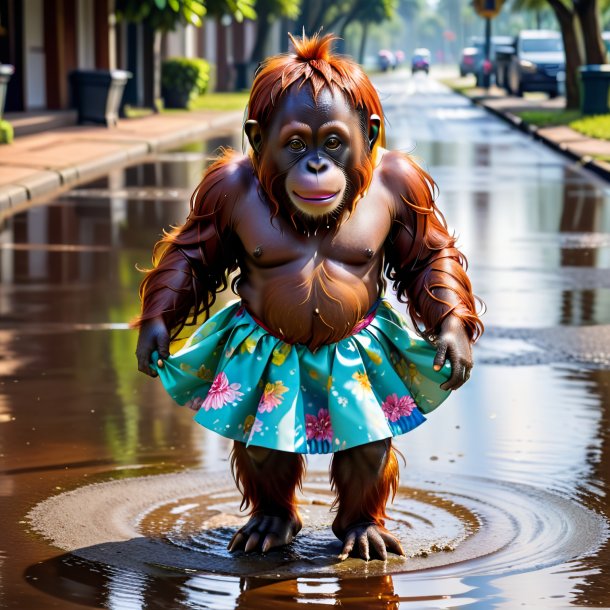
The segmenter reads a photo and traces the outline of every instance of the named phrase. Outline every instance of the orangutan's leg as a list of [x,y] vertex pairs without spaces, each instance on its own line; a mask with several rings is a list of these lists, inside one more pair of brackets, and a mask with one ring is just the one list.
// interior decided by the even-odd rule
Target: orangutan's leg
[[337,514],[332,526],[333,532],[344,544],[340,559],[345,559],[351,553],[367,561],[372,553],[385,561],[388,550],[400,555],[404,555],[400,542],[384,528],[385,508],[390,494],[394,495],[398,482],[398,462],[389,438],[335,453],[331,466],[331,482],[338,495],[336,500]]
[[248,552],[260,549],[263,553],[273,548],[285,545],[291,542],[303,526],[296,507],[296,488],[301,486],[304,470],[304,459],[302,455],[252,446],[247,449],[244,443],[235,441],[231,457],[231,464],[234,478],[243,496],[241,508],[250,509],[250,520],[236,532],[228,546],[229,551],[242,549]]

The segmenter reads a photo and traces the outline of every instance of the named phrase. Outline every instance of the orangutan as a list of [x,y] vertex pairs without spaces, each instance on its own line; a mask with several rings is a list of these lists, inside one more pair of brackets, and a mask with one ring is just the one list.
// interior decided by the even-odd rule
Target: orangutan
[[[235,441],[230,464],[251,519],[231,539],[229,550],[266,551],[290,543],[302,527],[295,494],[304,476],[304,453],[332,453],[331,482],[337,493],[332,531],[344,543],[340,557],[387,558],[387,551],[403,555],[399,540],[384,527],[385,506],[398,485],[398,463],[390,440],[422,423],[426,414],[468,379],[472,368],[471,345],[483,330],[462,255],[434,201],[435,182],[406,154],[385,150],[383,113],[376,90],[357,63],[331,54],[332,36],[292,39],[295,52],[270,58],[257,71],[250,96],[245,132],[252,150],[246,155],[226,150],[207,171],[193,195],[187,222],[168,233],[154,247],[153,264],[141,284],[142,314],[134,324],[140,329],[137,354],[140,371],[160,378],[173,399],[196,410],[195,421]],[[388,278],[415,325],[411,331],[382,296]],[[210,309],[234,272],[232,287],[240,299],[209,318]],[[169,345],[188,324],[198,326],[182,349],[170,356]]]

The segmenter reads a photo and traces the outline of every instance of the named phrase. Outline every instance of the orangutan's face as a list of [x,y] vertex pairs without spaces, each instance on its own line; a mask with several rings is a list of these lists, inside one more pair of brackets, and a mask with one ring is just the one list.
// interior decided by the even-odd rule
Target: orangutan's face
[[291,204],[305,217],[318,218],[331,215],[341,209],[355,194],[350,184],[349,176],[355,165],[361,162],[361,154],[370,154],[370,143],[366,140],[360,116],[348,103],[344,96],[324,89],[315,103],[309,84],[300,88],[293,86],[283,97],[268,127],[261,130],[255,121],[247,121],[246,130],[253,148],[261,154],[263,163],[273,168],[278,175],[285,176],[282,191],[274,194],[282,201]]

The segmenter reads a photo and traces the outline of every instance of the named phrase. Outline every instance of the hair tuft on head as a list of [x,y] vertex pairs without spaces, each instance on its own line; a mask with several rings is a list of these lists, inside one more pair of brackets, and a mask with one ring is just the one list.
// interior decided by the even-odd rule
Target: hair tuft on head
[[289,33],[289,37],[293,45],[296,58],[306,62],[318,60],[328,61],[332,53],[332,48],[334,41],[338,40],[338,37],[332,34],[328,34],[321,36],[319,32],[309,37],[304,35],[300,38],[296,37]]

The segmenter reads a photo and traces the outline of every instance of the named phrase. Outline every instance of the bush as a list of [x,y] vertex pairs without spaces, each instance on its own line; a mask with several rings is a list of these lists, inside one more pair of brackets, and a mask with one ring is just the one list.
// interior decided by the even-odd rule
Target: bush
[[210,66],[206,60],[194,58],[172,58],[163,62],[161,76],[162,93],[166,107],[186,107],[191,99],[206,93],[210,77]]
[[0,144],[9,144],[13,142],[14,134],[13,127],[8,121],[2,120],[0,122]]

